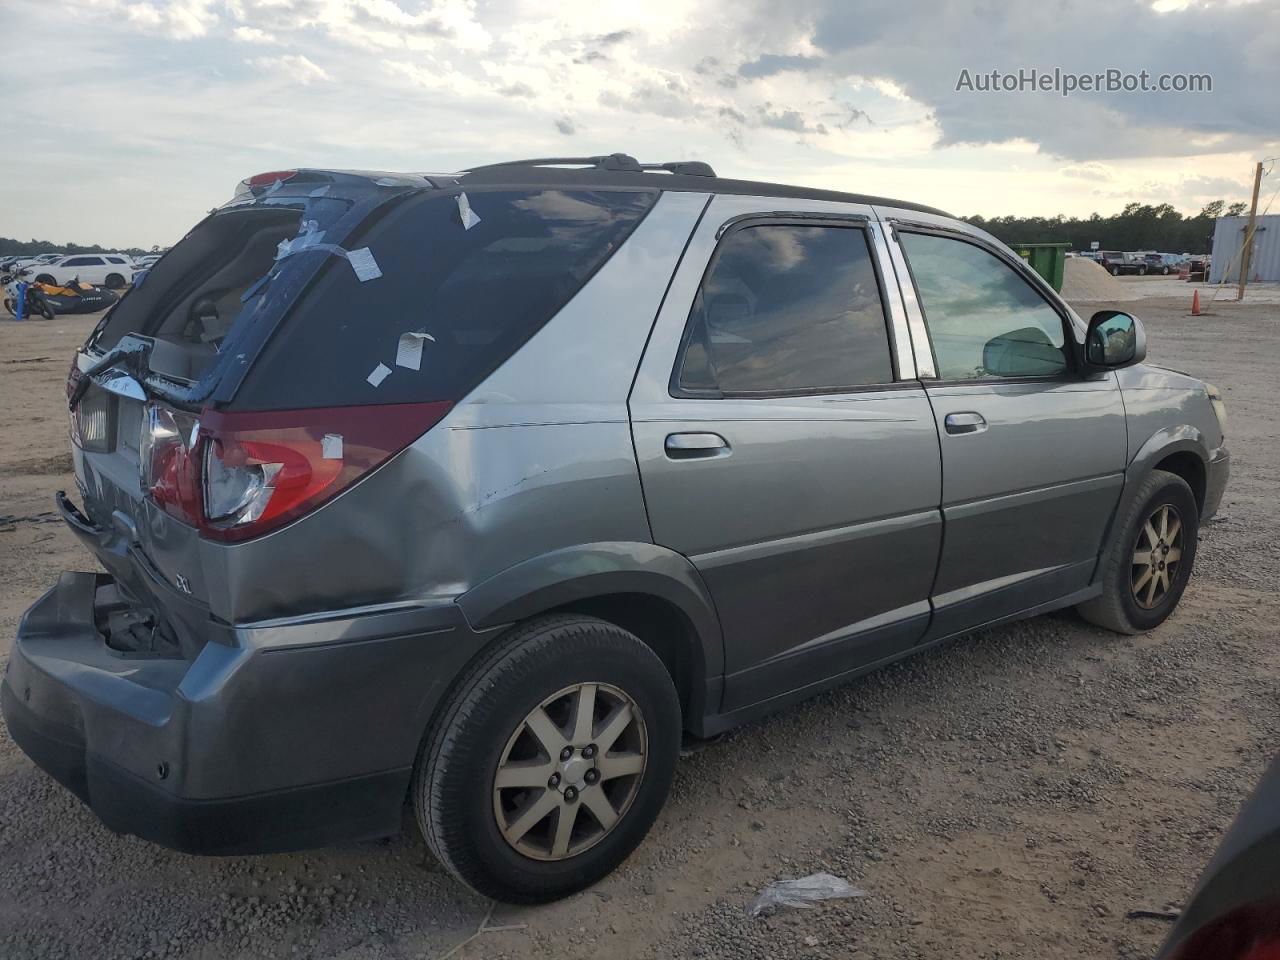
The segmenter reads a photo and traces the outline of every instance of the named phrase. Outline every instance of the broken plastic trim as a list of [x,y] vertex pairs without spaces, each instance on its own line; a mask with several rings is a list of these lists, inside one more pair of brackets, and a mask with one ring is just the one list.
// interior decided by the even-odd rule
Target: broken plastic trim
[[132,375],[135,381],[141,386],[145,380],[148,370],[148,361],[154,343],[130,334],[123,336],[117,346],[107,353],[81,374],[68,398],[68,408],[74,410],[88,388],[94,377],[112,368],[119,368]]

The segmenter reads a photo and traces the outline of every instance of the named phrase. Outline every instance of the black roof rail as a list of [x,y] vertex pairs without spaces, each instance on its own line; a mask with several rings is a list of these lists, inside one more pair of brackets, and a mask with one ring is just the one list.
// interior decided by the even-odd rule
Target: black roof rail
[[583,157],[537,158],[502,162],[471,168],[468,172],[479,170],[518,166],[586,166],[597,170],[639,172],[655,170],[661,170],[680,175],[707,177],[716,177],[715,172],[709,164],[699,161],[683,161],[649,164],[641,164],[635,158],[623,153]]

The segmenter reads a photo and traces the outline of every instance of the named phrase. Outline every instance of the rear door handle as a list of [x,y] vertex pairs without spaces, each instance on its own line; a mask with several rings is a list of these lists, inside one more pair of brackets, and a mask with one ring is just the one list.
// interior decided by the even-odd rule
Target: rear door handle
[[667,457],[674,460],[689,459],[701,459],[724,456],[730,454],[730,447],[727,441],[719,434],[708,432],[670,433],[665,440],[665,450]]
[[974,412],[958,412],[945,415],[944,424],[947,433],[953,435],[973,434],[987,430],[987,423],[980,413]]

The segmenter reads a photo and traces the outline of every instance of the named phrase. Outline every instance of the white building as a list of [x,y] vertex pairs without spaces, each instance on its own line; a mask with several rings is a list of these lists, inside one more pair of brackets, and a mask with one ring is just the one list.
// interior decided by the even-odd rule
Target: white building
[[[1238,283],[1241,258],[1241,250],[1249,220],[1247,216],[1219,217],[1216,222],[1212,250],[1212,262],[1209,280],[1213,283],[1225,282]],[[1280,281],[1280,215],[1258,216],[1249,269],[1248,281]]]

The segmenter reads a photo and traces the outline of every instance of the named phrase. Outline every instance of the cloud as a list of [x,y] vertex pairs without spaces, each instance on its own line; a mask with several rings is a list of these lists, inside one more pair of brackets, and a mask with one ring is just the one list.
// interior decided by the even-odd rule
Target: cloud
[[242,26],[232,29],[232,35],[237,41],[258,45],[272,45],[279,42],[274,36],[258,28]]
[[178,40],[188,40],[206,35],[219,20],[218,15],[212,11],[213,0],[164,0],[158,3],[146,2],[126,2],[115,0],[101,5],[147,32]]
[[758,108],[757,114],[760,124],[766,127],[802,134],[815,133],[824,135],[829,132],[823,123],[810,124],[800,112],[792,109],[785,109],[777,111],[770,110],[768,104]]
[[768,77],[786,71],[808,71],[817,69],[823,63],[822,58],[802,55],[763,54],[754,60],[741,65],[737,73],[744,78],[755,78]]
[[[1025,4],[991,5],[985,0],[960,0],[942,5],[899,4],[889,9],[871,0],[803,0],[777,23],[778,37],[812,45],[827,54],[826,69],[891,79],[908,97],[930,109],[940,132],[940,145],[997,143],[1019,138],[1034,142],[1045,153],[1076,160],[1236,151],[1275,137],[1274,92],[1280,83],[1280,4],[1266,3],[1173,6],[1161,15],[1153,12],[1148,0],[1109,0],[1105,4],[1078,2],[1048,8]],[[1053,92],[981,93],[955,89],[962,71],[1015,73],[1034,68],[1051,74],[1055,68],[1078,74],[1148,71],[1153,82],[1162,74],[1199,73],[1212,75],[1213,93],[1078,92],[1067,98]],[[1132,24],[1132,29],[1115,29],[1107,24]]]
[[1064,176],[1086,180],[1106,182],[1114,179],[1113,172],[1103,164],[1091,162],[1063,167],[1061,172]]
[[[42,56],[38,76],[18,58],[0,58],[0,89],[10,90],[10,121],[30,147],[9,157],[14,180],[33,185],[5,209],[9,230],[125,244],[170,242],[245,174],[295,163],[352,168],[450,170],[496,160],[564,152],[567,136],[590,140],[583,152],[627,151],[646,161],[704,159],[728,176],[804,183],[994,213],[1089,213],[1095,192],[1166,199],[1196,209],[1206,200],[1247,194],[1251,157],[1280,154],[1273,100],[1280,83],[1280,4],[1178,0],[1156,14],[1145,0],[1077,0],[1050,8],[966,0],[930,5],[856,0],[699,0],[653,8],[575,0],[541,5],[512,0],[5,0],[5,28],[14,36],[59,38]],[[1112,67],[1213,74],[1211,94],[984,94],[955,91],[959,71],[1056,67],[1081,73]],[[77,104],[75,146],[46,104],[64,100]],[[149,183],[147,208],[121,218],[118,204],[142,179]],[[113,122],[122,101],[130,103],[130,123]]]
[[249,59],[245,62],[259,69],[285,79],[291,80],[305,86],[318,82],[326,82],[332,79],[329,73],[304,55],[289,54],[272,57],[262,57]]

